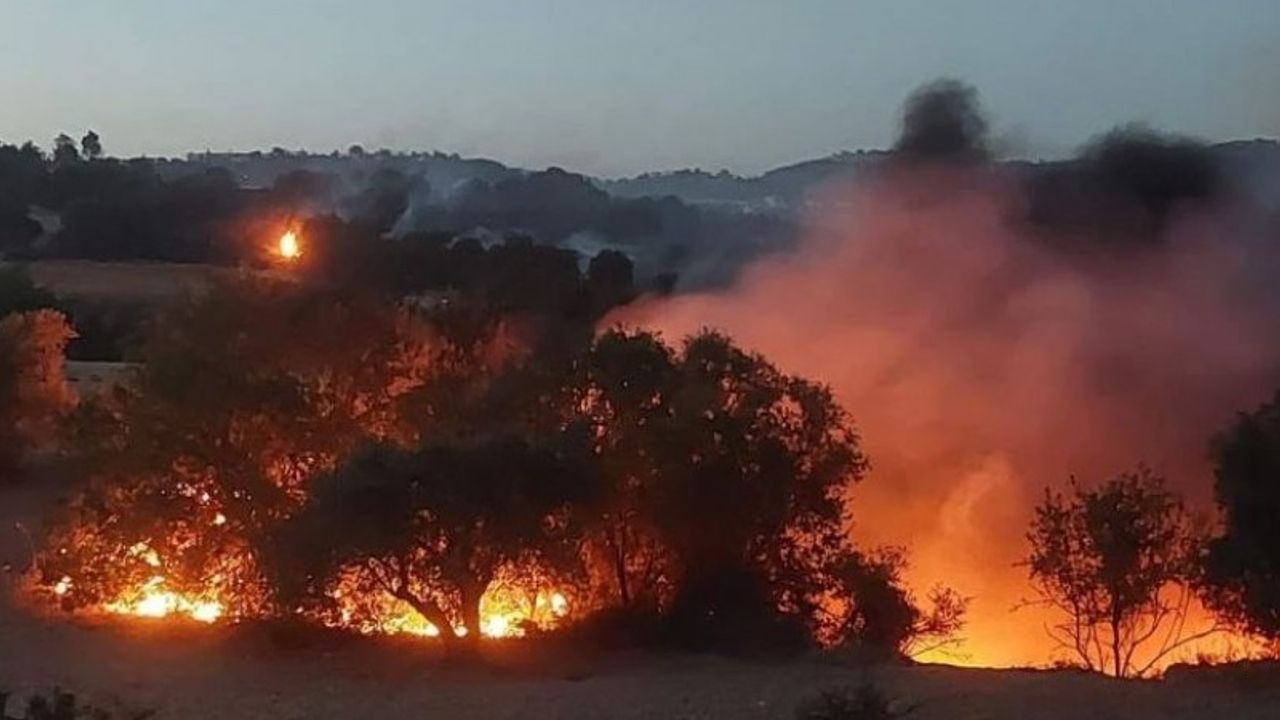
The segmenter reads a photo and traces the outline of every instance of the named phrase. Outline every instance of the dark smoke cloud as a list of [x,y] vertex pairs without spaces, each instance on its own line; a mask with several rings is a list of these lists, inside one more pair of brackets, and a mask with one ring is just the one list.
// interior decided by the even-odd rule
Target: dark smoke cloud
[[1180,214],[1195,212],[1227,200],[1224,172],[1208,146],[1190,139],[1166,135],[1142,126],[1119,128],[1090,143],[1076,160],[1038,165],[1027,173],[1027,220],[1055,240],[1066,238],[1076,245],[1148,244],[1165,240],[1168,227]]
[[989,154],[987,134],[988,126],[978,101],[977,91],[971,86],[954,79],[942,79],[922,87],[910,96],[903,107],[901,132],[893,148],[899,157],[914,160],[962,162],[973,162],[987,158]]

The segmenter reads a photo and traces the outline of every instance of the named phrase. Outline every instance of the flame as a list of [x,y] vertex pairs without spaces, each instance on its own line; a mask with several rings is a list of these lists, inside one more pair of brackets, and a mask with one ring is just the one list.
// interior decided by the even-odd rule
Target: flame
[[298,236],[295,230],[289,229],[284,232],[280,237],[278,241],[276,250],[278,255],[283,259],[287,261],[291,261],[295,260],[301,256],[302,251]]
[[151,578],[139,588],[122,594],[115,600],[105,604],[102,608],[107,612],[144,618],[162,619],[172,616],[183,616],[202,623],[211,624],[223,617],[225,610],[222,603],[214,599],[191,597],[165,589],[165,577],[158,575]]
[[[482,637],[493,639],[524,637],[531,628],[546,630],[556,627],[571,614],[571,601],[561,590],[549,586],[537,587],[541,583],[527,578],[517,581],[509,577],[499,577],[481,597],[479,631]],[[353,630],[365,635],[407,635],[434,638],[441,634],[440,630],[406,603],[382,591],[362,583],[358,569],[352,568],[340,574],[329,593],[338,608],[336,615],[319,619],[322,623],[330,627]],[[465,637],[472,629],[457,623],[451,631],[459,637]]]
[[[210,624],[229,619],[228,606],[238,606],[234,599],[213,588],[221,585],[222,576],[213,578],[208,589],[185,594],[170,588],[161,570],[164,564],[159,554],[146,543],[138,543],[129,549],[129,554],[155,569],[155,574],[134,587],[119,593],[114,599],[99,606],[99,611],[142,619],[185,619]],[[335,616],[315,619],[330,627],[351,630],[367,635],[406,635],[430,638],[440,637],[441,631],[407,604],[381,591],[362,586],[356,574],[350,573],[340,576],[330,594],[339,608]],[[558,625],[571,611],[571,601],[562,591],[551,587],[533,588],[505,578],[494,583],[481,599],[479,633],[483,638],[521,638],[532,628],[549,629]],[[55,596],[62,597],[75,588],[72,577],[64,577],[51,588]],[[471,629],[459,624],[451,629],[456,636],[465,637]]]

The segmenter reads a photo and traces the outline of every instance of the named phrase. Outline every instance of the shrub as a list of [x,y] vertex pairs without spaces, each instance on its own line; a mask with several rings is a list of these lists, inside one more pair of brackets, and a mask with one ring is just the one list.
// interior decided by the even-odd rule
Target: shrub
[[795,613],[781,612],[772,597],[767,581],[749,568],[723,568],[698,574],[686,579],[664,621],[664,634],[672,647],[685,650],[718,652],[733,655],[786,655],[800,652],[811,646],[807,618]]
[[[21,716],[9,716],[7,707],[10,693],[0,691],[0,720],[113,720],[116,716],[101,708],[79,702],[74,694],[55,688],[46,695],[36,694],[28,698],[25,711]],[[119,720],[144,720],[156,714],[152,709],[128,714]]]
[[894,708],[894,703],[885,691],[871,680],[865,680],[856,686],[835,688],[822,691],[816,696],[801,703],[797,708],[796,715],[797,720],[892,720],[909,714],[910,710],[903,711]]

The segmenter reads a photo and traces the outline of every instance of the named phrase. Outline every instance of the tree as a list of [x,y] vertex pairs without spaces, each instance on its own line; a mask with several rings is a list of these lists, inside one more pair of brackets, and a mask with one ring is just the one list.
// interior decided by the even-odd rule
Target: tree
[[630,302],[635,296],[634,271],[632,262],[628,256],[615,250],[603,250],[589,260],[586,276],[586,281],[592,295],[593,315],[602,315],[610,309]]
[[103,153],[103,149],[99,135],[94,130],[89,130],[83,137],[80,144],[83,157],[88,160],[95,160],[100,158]]
[[48,190],[48,172],[44,157],[34,145],[28,143],[20,147],[0,143],[0,252],[27,251],[31,242],[43,232],[41,224],[30,216],[30,206],[45,200]]
[[64,376],[64,356],[66,345],[76,335],[59,312],[45,309],[11,314],[0,321],[0,480],[10,480],[24,451],[54,438],[58,423],[75,405],[75,396]]
[[69,135],[62,133],[54,139],[53,162],[56,167],[64,166],[76,163],[80,160],[80,155],[75,142]]
[[581,363],[583,396],[578,405],[591,425],[602,475],[611,486],[602,496],[603,500],[590,543],[613,585],[620,606],[657,608],[669,601],[676,577],[674,560],[661,535],[653,502],[662,481],[660,467],[652,451],[654,444],[660,442],[658,425],[665,422],[678,385],[677,355],[654,334],[610,331],[599,338]]
[[1217,627],[1190,634],[1183,633],[1191,595],[1190,583],[1195,573],[1202,542],[1180,500],[1165,487],[1165,481],[1145,467],[1120,475],[1096,489],[1075,488],[1070,497],[1048,492],[1036,511],[1027,537],[1032,549],[1025,562],[1040,603],[1063,614],[1063,621],[1046,629],[1052,639],[1087,668],[1121,677],[1143,676],[1178,647],[1217,631]]
[[246,605],[228,610],[244,612],[265,600],[257,565],[257,547],[271,530],[304,501],[310,478],[333,469],[364,443],[405,441],[396,408],[401,396],[420,382],[430,337],[405,310],[357,297],[338,297],[285,284],[231,284],[218,287],[161,321],[141,348],[142,365],[128,387],[82,407],[72,424],[73,462],[89,481],[57,521],[40,568],[50,586],[64,576],[76,578],[75,588],[61,599],[72,608],[109,601],[151,575],[164,575],[168,588],[203,595],[214,584],[240,584],[233,599]]
[[451,650],[465,642],[473,645],[480,635],[480,601],[501,568],[532,559],[543,564],[563,566],[576,560],[576,524],[572,511],[591,488],[581,468],[555,449],[535,446],[516,438],[492,438],[469,444],[429,445],[410,451],[375,447],[315,483],[307,503],[278,533],[278,551],[272,565],[287,600],[297,596],[321,599],[341,570],[355,570],[377,589],[409,605],[436,628]]
[[834,614],[833,643],[867,650],[876,655],[892,658],[910,658],[959,644],[969,600],[952,589],[940,585],[932,588],[928,596],[928,606],[921,605],[902,578],[908,564],[905,553],[900,548],[880,548],[873,552],[848,551],[834,566],[836,608]]
[[0,266],[0,320],[13,313],[29,312],[34,310],[54,308],[57,301],[52,294],[35,285],[26,269],[17,265]]
[[[845,491],[868,467],[850,419],[826,387],[782,373],[760,356],[740,350],[725,336],[708,331],[689,339],[677,354],[652,334],[613,331],[599,338],[583,364],[586,374],[577,406],[585,414],[609,492],[595,535],[613,570],[620,602],[658,596],[706,626],[734,615],[725,604],[746,600],[746,590],[764,592],[760,601],[772,612],[811,620],[821,595],[830,589],[826,571],[845,545]],[[724,593],[713,585],[720,582],[744,593]]]
[[1272,401],[1249,413],[1242,413],[1230,428],[1215,439],[1212,445],[1215,480],[1215,495],[1223,517],[1222,531],[1210,544],[1203,585],[1209,605],[1235,626],[1274,640],[1280,640],[1280,521],[1280,417],[1280,396],[1279,392]]
[[765,575],[780,607],[790,607],[802,612],[812,602],[816,565],[825,561],[824,553],[843,545],[846,490],[864,475],[868,465],[852,422],[827,387],[781,372],[761,356],[738,349],[726,335],[706,331],[685,341],[679,368],[679,391],[671,400],[669,414],[653,447],[664,482],[657,496],[656,518],[669,544],[677,550],[686,573],[694,575],[721,564],[755,567]]

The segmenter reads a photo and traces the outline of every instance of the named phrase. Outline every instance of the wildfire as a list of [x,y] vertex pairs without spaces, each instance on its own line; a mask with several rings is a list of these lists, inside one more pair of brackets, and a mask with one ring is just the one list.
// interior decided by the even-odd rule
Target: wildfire
[[183,616],[202,623],[213,623],[222,618],[225,612],[223,604],[213,599],[192,598],[166,589],[164,577],[157,575],[149,579],[143,586],[125,594],[113,601],[105,604],[102,608],[107,612],[144,618],[166,618],[172,616]]
[[[229,619],[228,604],[218,592],[211,590],[188,594],[170,589],[159,569],[163,562],[154,550],[139,543],[130,552],[158,571],[154,576],[97,607],[102,612],[141,619],[185,619],[210,624]],[[570,601],[565,594],[553,588],[531,589],[505,583],[495,585],[482,597],[479,633],[486,638],[522,638],[530,628],[550,629],[570,614]],[[348,578],[338,582],[331,594],[339,609],[336,615],[321,620],[327,626],[355,631],[367,635],[409,635],[430,638],[439,637],[441,631],[406,604],[383,593],[360,587]],[[51,589],[55,596],[63,597],[74,589],[74,579],[63,576]],[[468,635],[469,628],[459,625],[453,629],[459,637]]]
[[295,230],[289,229],[284,232],[278,240],[276,251],[280,258],[286,261],[291,261],[295,260],[301,256],[302,251],[298,236]]
[[[329,593],[339,609],[334,616],[322,620],[327,626],[353,630],[365,635],[408,635],[431,638],[440,637],[440,630],[405,603],[383,592],[362,587],[356,574],[345,574]],[[482,637],[495,639],[524,637],[530,628],[549,629],[556,627],[570,612],[570,601],[564,593],[553,588],[530,588],[500,581],[491,586],[481,599],[479,630]],[[460,637],[466,636],[471,629],[457,624],[452,630]]]

